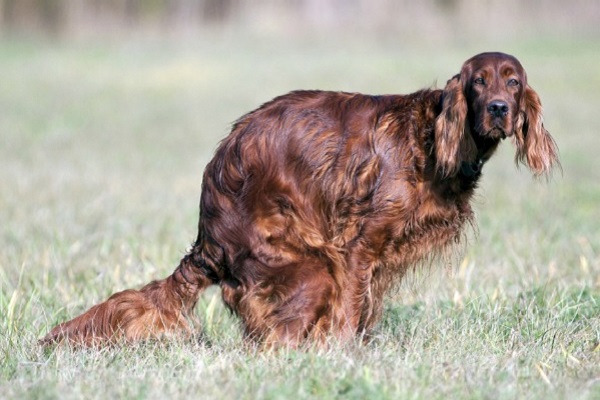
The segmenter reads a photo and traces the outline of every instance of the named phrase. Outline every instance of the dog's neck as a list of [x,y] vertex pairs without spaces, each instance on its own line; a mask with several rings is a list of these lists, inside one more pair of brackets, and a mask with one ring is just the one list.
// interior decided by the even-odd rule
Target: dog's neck
[[482,158],[478,157],[475,161],[469,162],[463,161],[460,170],[460,174],[468,178],[474,178],[479,175],[484,162]]
[[472,179],[476,179],[481,173],[482,168],[485,162],[492,156],[500,142],[500,139],[491,138],[487,138],[477,135],[472,135],[472,136],[477,148],[477,155],[473,161],[464,161],[461,163],[460,174],[464,177]]

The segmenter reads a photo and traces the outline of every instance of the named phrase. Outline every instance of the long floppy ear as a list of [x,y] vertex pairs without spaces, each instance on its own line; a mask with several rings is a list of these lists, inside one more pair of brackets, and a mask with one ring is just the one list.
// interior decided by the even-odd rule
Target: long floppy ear
[[515,128],[515,141],[516,149],[515,162],[527,165],[532,172],[537,176],[549,173],[555,165],[560,165],[558,157],[558,149],[554,140],[549,133],[544,127],[541,101],[536,92],[527,84],[522,97],[519,113]]
[[437,171],[443,176],[447,177],[456,175],[460,169],[464,161],[473,161],[476,156],[477,148],[470,131],[467,119],[468,106],[464,91],[466,75],[464,71],[460,74],[455,76],[448,81],[442,95],[442,109],[440,114],[435,121],[435,151],[437,163]]

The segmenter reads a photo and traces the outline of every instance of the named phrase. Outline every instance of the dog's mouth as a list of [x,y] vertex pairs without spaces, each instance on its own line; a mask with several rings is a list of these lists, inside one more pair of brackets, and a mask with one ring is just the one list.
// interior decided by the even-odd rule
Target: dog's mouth
[[486,136],[496,139],[504,139],[507,137],[506,133],[504,129],[496,126],[489,130],[486,134]]
[[497,122],[486,132],[486,136],[496,139],[504,139],[507,137],[513,136],[511,135],[513,134],[512,130],[506,128],[502,122]]
[[513,124],[508,116],[502,118],[498,117],[495,118],[489,115],[484,115],[475,126],[475,131],[477,131],[481,137],[497,140],[502,140],[513,135]]

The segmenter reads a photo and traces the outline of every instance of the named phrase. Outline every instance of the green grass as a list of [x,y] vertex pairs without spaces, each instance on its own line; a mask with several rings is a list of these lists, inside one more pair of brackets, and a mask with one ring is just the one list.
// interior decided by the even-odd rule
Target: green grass
[[[600,398],[600,167],[598,41],[542,40],[440,47],[376,41],[214,38],[193,41],[76,42],[52,43],[12,41],[0,42],[0,381],[0,398],[357,398],[591,399]],[[75,315],[116,291],[169,275],[194,238],[202,170],[233,120],[274,96],[299,87],[382,93],[406,93],[435,83],[442,86],[468,56],[491,48],[513,53],[521,59],[545,105],[547,126],[560,146],[564,173],[557,173],[550,182],[536,182],[524,168],[514,169],[512,146],[507,142],[486,168],[483,184],[476,200],[479,228],[456,267],[441,266],[414,274],[387,300],[387,310],[371,344],[334,346],[327,350],[260,352],[243,345],[237,321],[225,311],[214,288],[203,295],[197,310],[204,327],[206,341],[149,343],[98,350],[42,349],[35,343],[50,327]]]

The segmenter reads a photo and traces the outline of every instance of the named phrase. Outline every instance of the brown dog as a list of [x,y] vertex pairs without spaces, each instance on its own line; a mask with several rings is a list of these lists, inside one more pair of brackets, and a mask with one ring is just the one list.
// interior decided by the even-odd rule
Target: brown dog
[[172,275],[140,289],[120,292],[78,317],[55,327],[41,342],[46,343],[63,341],[91,345],[119,339],[136,340],[174,332],[190,333],[188,319],[201,292],[209,285],[220,284],[226,305],[242,319],[246,336],[269,344],[296,345],[306,339],[322,339],[329,333],[342,340],[369,331],[381,316],[383,295],[394,282],[398,282],[411,266],[461,240],[463,229],[473,218],[470,202],[484,165],[505,137],[514,137],[517,162],[524,162],[536,175],[548,173],[558,161],[556,144],[543,126],[541,104],[535,91],[528,85],[524,69],[516,58],[502,53],[482,53],[465,62],[460,73],[449,80],[444,90],[424,90],[408,95],[371,96],[360,94],[313,91],[294,92],[277,98],[239,119],[204,171],[198,237],[190,253],[184,257]]

